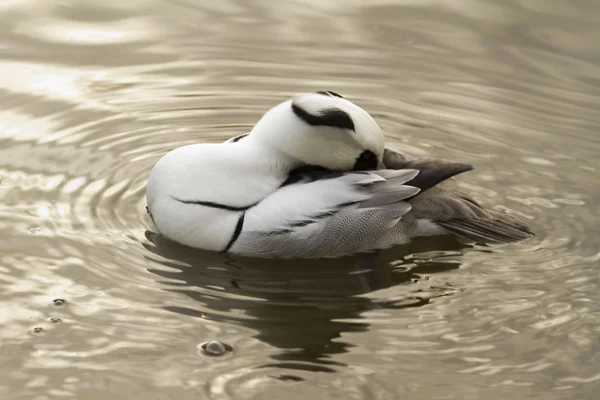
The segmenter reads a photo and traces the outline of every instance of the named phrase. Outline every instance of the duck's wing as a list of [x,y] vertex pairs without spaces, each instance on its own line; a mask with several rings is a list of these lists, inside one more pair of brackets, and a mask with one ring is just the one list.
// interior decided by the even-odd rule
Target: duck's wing
[[246,212],[240,219],[242,225],[237,240],[232,244],[230,251],[247,255],[293,258],[335,257],[373,249],[378,238],[397,223],[412,207],[405,201],[418,193],[420,188],[404,184],[418,174],[417,170],[408,169],[398,171],[386,170],[371,172],[328,173],[324,171],[301,171],[301,177],[283,186]]

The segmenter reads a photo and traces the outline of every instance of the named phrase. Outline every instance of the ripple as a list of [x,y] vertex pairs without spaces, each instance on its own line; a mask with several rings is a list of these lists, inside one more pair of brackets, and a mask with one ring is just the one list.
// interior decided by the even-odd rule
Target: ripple
[[111,24],[110,30],[106,28],[105,24],[90,24],[90,22],[80,23],[73,22],[66,24],[64,20],[50,21],[43,19],[40,21],[29,21],[21,27],[17,27],[16,32],[37,39],[45,41],[53,41],[61,43],[67,43],[70,45],[101,45],[134,42],[147,39],[153,36],[157,33],[154,28],[149,27],[141,21],[133,20],[124,20]]

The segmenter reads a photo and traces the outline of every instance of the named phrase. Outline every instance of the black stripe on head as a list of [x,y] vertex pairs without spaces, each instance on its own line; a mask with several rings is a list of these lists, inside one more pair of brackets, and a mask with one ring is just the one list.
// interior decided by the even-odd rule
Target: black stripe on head
[[379,162],[375,153],[369,150],[364,150],[356,160],[353,169],[355,171],[360,171],[373,170],[377,169]]
[[331,91],[319,91],[316,93],[327,96],[332,97],[344,98],[343,96],[335,92]]
[[320,115],[313,115],[292,102],[292,110],[296,116],[311,126],[326,126],[354,131],[355,131],[355,126],[353,121],[349,114],[337,108],[331,108],[322,110]]
[[232,142],[237,142],[242,139],[246,137],[250,133],[245,133],[247,134],[243,134],[236,137],[230,142],[234,143]]

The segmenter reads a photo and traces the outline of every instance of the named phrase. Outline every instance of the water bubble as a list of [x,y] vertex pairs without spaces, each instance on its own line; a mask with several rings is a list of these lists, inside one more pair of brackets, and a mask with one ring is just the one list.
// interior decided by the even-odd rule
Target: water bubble
[[33,329],[33,333],[36,334],[40,334],[44,332],[44,329],[41,327],[34,327]]
[[61,306],[65,304],[66,302],[66,300],[58,298],[53,300],[53,304],[56,306]]
[[228,344],[221,342],[217,340],[213,340],[205,343],[200,346],[202,354],[210,356],[220,356],[225,354],[225,353],[233,351],[233,347]]
[[55,323],[61,323],[62,321],[61,319],[56,317],[52,317],[51,319],[50,317],[50,322]]

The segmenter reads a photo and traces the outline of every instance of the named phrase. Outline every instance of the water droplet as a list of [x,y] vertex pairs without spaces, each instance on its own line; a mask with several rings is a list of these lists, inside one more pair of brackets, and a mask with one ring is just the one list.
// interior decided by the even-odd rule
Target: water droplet
[[33,329],[33,333],[36,334],[40,334],[44,332],[44,329],[41,327],[34,327]]
[[200,346],[202,351],[201,352],[202,354],[210,356],[220,356],[228,352],[233,351],[233,347],[228,344],[221,342],[217,340],[213,340],[205,343]]
[[65,304],[66,302],[66,300],[58,298],[53,300],[53,304],[56,306],[61,306]]
[[51,320],[50,321],[53,323],[60,323],[63,321],[59,318],[53,317],[49,319]]

